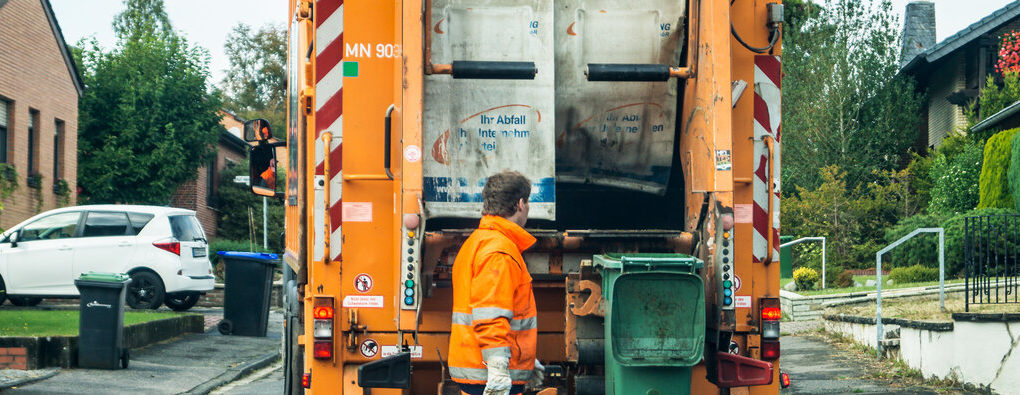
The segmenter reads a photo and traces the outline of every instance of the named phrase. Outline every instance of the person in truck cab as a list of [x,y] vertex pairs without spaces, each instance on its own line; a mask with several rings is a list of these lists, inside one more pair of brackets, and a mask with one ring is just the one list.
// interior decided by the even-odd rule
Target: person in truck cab
[[533,386],[541,385],[545,370],[536,358],[537,338],[537,311],[529,272],[521,254],[537,240],[523,228],[528,218],[531,182],[517,171],[505,171],[488,177],[482,192],[483,202],[482,217],[478,227],[466,240],[458,253],[453,266],[453,312],[448,365],[451,377],[459,386],[462,392],[473,395],[508,394],[522,394],[527,383]]

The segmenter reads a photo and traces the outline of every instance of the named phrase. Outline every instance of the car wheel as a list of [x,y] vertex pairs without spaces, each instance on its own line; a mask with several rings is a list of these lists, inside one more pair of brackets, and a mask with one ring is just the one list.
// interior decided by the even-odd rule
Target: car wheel
[[9,298],[12,304],[16,306],[23,307],[28,307],[35,306],[41,303],[42,298],[38,297],[24,297],[14,296]]
[[126,296],[126,303],[131,307],[135,309],[156,309],[163,304],[165,294],[165,290],[161,280],[156,274],[146,271],[140,271],[131,275],[131,281],[128,285]]
[[7,298],[6,287],[4,280],[0,277],[0,305],[1,305],[5,302]]
[[167,295],[164,304],[171,309],[175,311],[186,311],[195,305],[200,298],[200,294],[185,294]]

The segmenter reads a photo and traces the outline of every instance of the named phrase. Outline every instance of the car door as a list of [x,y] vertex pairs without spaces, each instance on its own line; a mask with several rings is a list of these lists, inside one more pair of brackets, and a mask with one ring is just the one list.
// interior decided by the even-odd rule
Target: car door
[[83,221],[80,242],[74,247],[73,269],[75,276],[92,271],[97,272],[122,272],[135,251],[135,238],[127,213],[119,211],[87,211]]
[[72,270],[73,248],[81,215],[80,210],[49,215],[31,222],[18,229],[16,246],[11,243],[4,243],[0,249],[0,253],[5,254],[8,263],[5,281],[8,294],[59,295],[77,295],[77,290],[73,284]]

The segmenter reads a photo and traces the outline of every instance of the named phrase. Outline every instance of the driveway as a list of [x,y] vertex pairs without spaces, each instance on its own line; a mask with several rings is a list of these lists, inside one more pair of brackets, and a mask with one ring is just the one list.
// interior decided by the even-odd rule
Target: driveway
[[[282,314],[274,312],[269,315],[268,337],[222,336],[214,327],[201,334],[187,335],[170,341],[132,350],[129,370],[64,369],[54,377],[39,382],[3,391],[21,394],[123,393],[173,394],[191,391],[206,392],[212,387],[236,379],[244,369],[257,370],[278,360],[281,345],[282,323]],[[205,312],[210,321],[218,321],[215,312]]]

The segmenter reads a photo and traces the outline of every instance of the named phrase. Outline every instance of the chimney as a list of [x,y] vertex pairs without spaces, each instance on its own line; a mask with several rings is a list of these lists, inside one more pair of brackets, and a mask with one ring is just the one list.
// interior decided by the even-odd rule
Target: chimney
[[919,54],[932,47],[935,43],[936,34],[935,13],[935,6],[933,2],[929,1],[913,1],[906,6],[901,45],[900,64],[901,68],[907,64]]

